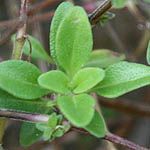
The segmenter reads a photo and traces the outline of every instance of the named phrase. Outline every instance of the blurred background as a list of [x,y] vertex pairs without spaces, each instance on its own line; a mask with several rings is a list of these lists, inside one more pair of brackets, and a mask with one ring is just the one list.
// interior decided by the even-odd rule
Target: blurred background
[[[109,49],[116,52],[121,53],[126,55],[126,60],[139,63],[146,64],[146,50],[148,42],[150,39],[150,3],[147,3],[143,0],[138,0],[135,6],[134,3],[127,3],[126,7],[119,9],[113,7],[109,10],[117,16],[111,20],[105,22],[104,26],[97,25],[93,27],[94,49]],[[148,86],[124,95],[116,99],[108,99],[101,97],[97,97],[98,101],[97,101],[103,113],[109,131],[115,134],[128,139],[136,143],[146,147],[150,147],[150,87]],[[19,133],[21,122],[9,120],[4,137],[4,146],[5,150],[78,150],[120,150],[127,150],[127,149],[107,142],[90,136],[75,132],[70,132],[64,136],[50,143],[45,142],[41,139],[33,145],[27,148],[21,147],[19,145]],[[63,0],[29,0],[29,10],[31,10],[28,18],[27,33],[37,38],[41,42],[49,54],[49,28],[53,14],[56,8]],[[10,39],[18,20],[20,5],[20,0],[0,0],[0,60],[6,60],[11,59],[11,56],[13,45]],[[98,7],[103,0],[67,0],[73,2],[74,4],[82,6],[86,9],[87,13],[91,13],[94,9]],[[42,61],[38,61],[37,64],[41,69],[42,72],[46,72],[54,67]]]

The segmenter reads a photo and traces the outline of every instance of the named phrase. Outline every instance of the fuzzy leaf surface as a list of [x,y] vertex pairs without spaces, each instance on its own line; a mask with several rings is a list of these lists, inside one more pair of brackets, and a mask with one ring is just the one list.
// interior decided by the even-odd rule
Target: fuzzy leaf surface
[[147,62],[150,66],[150,40],[148,43],[147,51],[146,60],[147,58]]
[[72,7],[73,9],[73,4],[69,2],[64,2],[60,4],[56,10],[53,18],[51,23],[50,32],[50,46],[51,54],[54,60],[57,62],[56,59],[56,52],[55,48],[56,40],[56,35],[61,22],[65,17],[68,13],[68,12]]
[[5,61],[0,63],[0,88],[17,97],[25,99],[35,99],[43,96],[49,93],[51,92],[49,91],[44,89],[39,86],[37,82],[37,79],[41,74],[40,70],[35,66],[32,64],[25,61],[17,60],[8,60],[10,61]]
[[58,104],[59,108],[61,111],[70,122],[74,125],[78,127],[86,126],[92,119],[92,118],[94,114],[94,107],[95,103],[93,97],[89,95],[85,94],[79,94],[81,95],[67,96],[62,96],[58,97]]
[[98,138],[101,138],[105,136],[105,127],[104,118],[103,120],[102,116],[100,116],[98,112],[95,111],[94,117],[93,118],[89,124],[85,127],[83,128],[85,129],[90,133]]
[[70,77],[71,78],[87,61],[91,52],[93,44],[91,28],[91,26],[89,22],[88,17],[86,13],[83,8],[76,6],[72,8],[65,17],[59,26],[56,37],[56,42],[55,46],[57,59],[58,64],[65,70]]
[[97,85],[93,91],[102,96],[110,98],[114,98],[122,95],[126,93],[139,88],[150,84],[150,67],[146,66],[142,64],[133,63],[125,62],[119,62],[108,67],[105,72],[105,76],[104,80]]
[[60,71],[56,71],[56,70],[54,71],[50,71],[46,73],[41,75],[38,79],[39,84],[43,87],[53,91],[57,93],[66,94],[70,92],[70,91],[67,87],[69,83],[69,80],[67,76],[62,72]]
[[73,78],[73,83],[75,87],[74,91],[72,92],[77,93],[81,93],[87,91],[87,90],[92,88],[93,87],[101,81],[103,80],[105,73],[103,69],[98,68],[94,68],[90,67],[92,68],[85,68],[78,71]]
[[43,100],[37,99],[31,101],[17,98],[11,95],[5,91],[4,91],[0,89],[0,108],[2,109],[6,109],[16,111],[21,111],[29,113],[39,113],[41,114],[45,112],[45,111],[47,112],[51,111],[49,107],[47,107],[47,101]]
[[86,63],[85,67],[93,67],[106,68],[111,65],[117,62],[121,61],[125,59],[125,55],[124,54],[120,54],[116,52],[114,52],[110,50],[104,49],[100,49],[102,50],[94,50],[91,54],[87,64]]

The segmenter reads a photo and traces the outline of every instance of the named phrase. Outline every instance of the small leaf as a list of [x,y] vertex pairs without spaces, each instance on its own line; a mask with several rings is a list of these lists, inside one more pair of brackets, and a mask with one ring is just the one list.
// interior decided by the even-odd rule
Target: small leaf
[[89,124],[85,127],[84,128],[90,133],[98,138],[101,138],[105,136],[105,123],[103,117],[102,119],[102,115],[101,117],[98,112],[95,111],[94,117],[93,118]]
[[89,67],[97,67],[104,68],[108,67],[108,66],[120,61],[124,60],[125,59],[125,55],[124,54],[120,54],[116,52],[111,51],[106,49],[102,49],[100,50],[95,50],[92,52],[87,64],[84,66]]
[[66,94],[70,92],[70,91],[67,87],[69,83],[69,79],[68,78],[63,72],[54,70],[55,71],[50,71],[46,73],[41,75],[38,79],[39,84],[43,87],[53,91],[57,93]]
[[139,88],[150,84],[150,67],[146,66],[142,64],[133,63],[125,62],[119,62],[108,67],[105,72],[105,76],[104,80],[97,85],[93,91],[102,96],[110,98],[114,98],[122,95],[128,92]]
[[57,117],[56,113],[52,113],[50,116],[50,117],[47,123],[49,127],[54,128],[56,127],[57,123]]
[[62,2],[58,7],[55,12],[54,16],[51,23],[50,32],[50,44],[51,54],[54,60],[57,62],[56,59],[56,52],[55,48],[56,40],[56,35],[61,22],[62,22],[62,21],[68,13],[68,12],[72,7],[73,9],[73,4],[69,2]]
[[27,122],[23,123],[21,128],[20,135],[20,142],[21,146],[29,146],[36,142],[42,135],[42,132],[37,129],[35,125],[35,123],[25,123]]
[[0,63],[0,88],[17,97],[25,99],[35,99],[43,96],[49,93],[51,92],[49,91],[44,89],[39,86],[37,82],[37,79],[41,74],[40,70],[37,67],[30,63],[24,61],[18,60],[8,60],[10,61],[5,61]]
[[59,128],[54,132],[53,136],[54,138],[63,136],[64,132],[63,134],[63,129]]
[[0,89],[0,108],[11,110],[17,111],[21,111],[29,113],[38,113],[42,114],[46,112],[52,112],[51,108],[48,108],[47,105],[47,101],[43,100],[37,99],[30,101],[22,99],[17,98],[7,93],[7,92]]
[[51,129],[47,129],[44,131],[43,138],[45,141],[46,141],[50,139],[53,133],[53,130]]
[[58,104],[59,108],[61,111],[69,121],[73,124],[78,127],[86,126],[91,120],[94,114],[94,108],[93,108],[95,104],[93,97],[89,95],[85,94],[79,94],[81,95],[67,96],[62,96],[58,97]]
[[147,62],[150,66],[150,40],[148,43],[147,51],[146,60],[147,58]]
[[117,8],[121,8],[125,7],[126,3],[126,0],[112,0],[112,2],[113,6]]
[[91,52],[93,44],[91,28],[91,26],[89,22],[88,17],[86,13],[83,8],[79,7],[76,6],[71,9],[61,22],[58,29],[56,37],[56,42],[55,46],[56,51],[57,63],[62,66],[64,71],[65,70],[70,77],[71,78],[87,61]]
[[[32,53],[31,57],[34,59],[39,59],[44,60],[50,63],[54,62],[53,61],[49,55],[48,55],[46,51],[41,44],[37,39],[33,37],[28,35],[29,39],[31,43],[32,49]],[[28,40],[26,40],[23,50],[26,55],[29,56],[30,54],[30,46]]]
[[92,88],[93,87],[101,81],[103,80],[105,74],[104,70],[103,70],[99,68],[86,68],[79,70],[75,75],[73,78],[73,83],[75,87],[74,91],[72,92],[77,93],[81,93],[87,91],[87,90]]

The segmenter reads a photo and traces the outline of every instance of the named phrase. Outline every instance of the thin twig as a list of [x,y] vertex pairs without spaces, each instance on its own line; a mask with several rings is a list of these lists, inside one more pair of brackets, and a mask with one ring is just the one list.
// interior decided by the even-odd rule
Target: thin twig
[[14,45],[12,57],[12,59],[19,59],[17,60],[21,59],[22,53],[22,49],[24,45],[26,38],[25,40],[26,32],[27,16],[27,12],[28,0],[22,0],[20,12],[20,16],[19,19],[22,23],[23,21],[23,25],[19,27],[16,35],[16,39]]
[[132,150],[149,150],[149,149],[136,144],[132,142],[118,136],[111,133],[107,132],[105,135],[104,139],[119,145],[129,148]]

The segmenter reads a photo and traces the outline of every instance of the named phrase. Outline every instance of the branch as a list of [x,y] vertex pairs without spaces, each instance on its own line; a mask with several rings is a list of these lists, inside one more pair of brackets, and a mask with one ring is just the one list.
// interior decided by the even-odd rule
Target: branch
[[150,150],[147,148],[145,148],[136,144],[132,142],[122,138],[118,136],[111,133],[107,132],[105,135],[104,139],[119,145],[126,147],[126,148],[130,148],[132,150]]
[[17,60],[21,59],[22,53],[22,49],[24,45],[25,41],[26,30],[27,16],[27,12],[28,0],[22,0],[20,12],[20,16],[19,18],[20,22],[24,22],[22,23],[24,24],[18,27],[18,31],[16,35],[16,39],[14,45],[12,57],[12,59],[19,59]]
[[150,117],[150,107],[148,105],[144,105],[140,103],[132,103],[128,101],[125,100],[117,101],[115,99],[99,98],[99,101],[102,106],[111,108],[116,110],[117,111],[123,112],[131,115],[146,117]]
[[[38,123],[39,122],[47,122],[49,119],[49,115],[34,114],[22,112],[18,112],[12,111],[5,109],[0,109],[0,117],[5,118],[21,121],[28,122]],[[104,138],[101,139],[103,139],[111,142],[114,143],[118,144],[125,147],[129,148],[133,150],[147,150],[149,149],[140,146],[124,139],[116,135],[114,135],[110,133],[106,132],[106,134]],[[76,130],[77,131],[85,134],[89,134],[90,135],[87,131],[81,128],[79,128],[72,126],[72,130]]]

